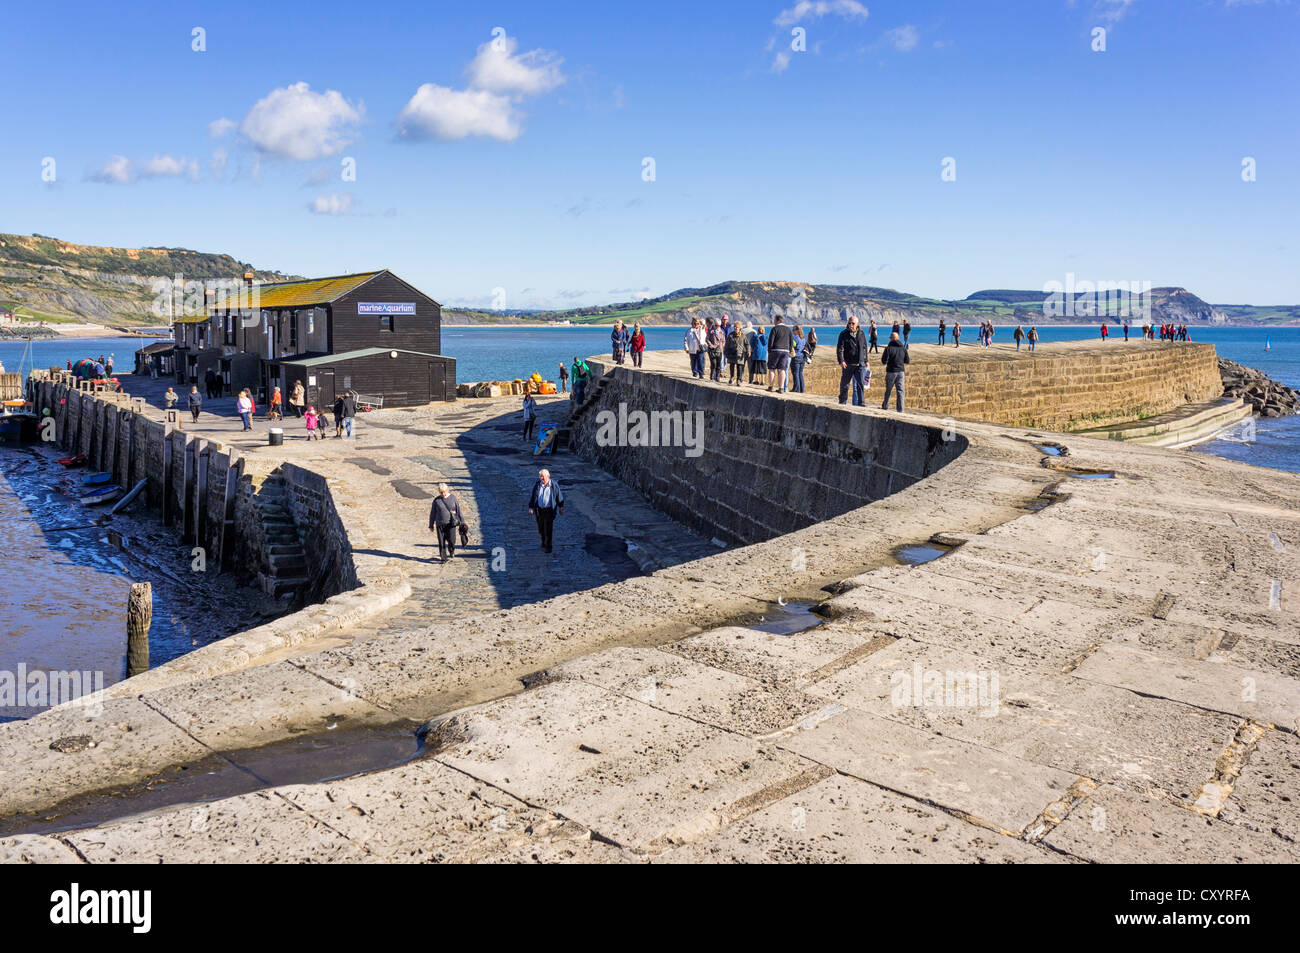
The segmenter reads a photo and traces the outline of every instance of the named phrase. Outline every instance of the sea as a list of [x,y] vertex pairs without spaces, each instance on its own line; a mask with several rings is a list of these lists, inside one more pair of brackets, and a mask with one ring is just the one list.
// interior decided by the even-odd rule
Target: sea
[[[151,664],[156,665],[226,635],[233,620],[227,594],[186,592],[174,570],[183,570],[185,555],[168,534],[136,528],[138,539],[123,541],[91,523],[71,499],[81,487],[71,474],[54,472],[39,450],[0,447],[0,549],[7,557],[6,585],[0,588],[0,721],[29,716],[34,710],[5,704],[5,674],[14,679],[20,663],[29,671],[102,671],[106,685],[122,678],[125,658],[125,601],[130,582],[147,578],[155,583],[155,616],[151,636]],[[608,351],[610,327],[554,326],[444,327],[442,351],[456,358],[458,381],[513,379],[537,372],[555,380],[558,363]],[[1194,327],[1192,339],[1213,343],[1221,356],[1263,371],[1275,380],[1300,390],[1300,328]],[[1192,449],[1250,464],[1300,473],[1300,416],[1256,420],[1253,436],[1247,427]],[[118,369],[130,370],[134,351],[155,339],[118,337],[101,339],[54,339],[33,342],[28,354],[24,342],[0,341],[0,362],[7,371],[60,365],[86,357],[112,356]],[[1049,350],[1053,342],[1098,338],[1097,327],[1040,327],[1040,348]],[[680,349],[684,331],[682,327],[646,327],[648,349]],[[936,328],[917,326],[912,341],[934,341]],[[817,328],[823,347],[832,346],[839,328]],[[151,558],[170,563],[173,572],[149,572]],[[997,342],[1010,341],[1010,327],[998,329]]]

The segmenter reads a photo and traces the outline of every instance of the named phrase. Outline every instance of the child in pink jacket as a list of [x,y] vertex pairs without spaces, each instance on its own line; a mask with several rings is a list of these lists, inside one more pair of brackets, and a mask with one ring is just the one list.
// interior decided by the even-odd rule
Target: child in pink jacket
[[314,406],[308,406],[304,416],[308,440],[317,439],[321,439],[318,429],[318,418]]

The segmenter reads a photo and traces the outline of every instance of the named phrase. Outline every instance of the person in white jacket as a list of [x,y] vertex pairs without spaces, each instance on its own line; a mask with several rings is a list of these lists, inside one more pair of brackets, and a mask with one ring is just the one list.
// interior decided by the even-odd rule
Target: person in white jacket
[[704,358],[706,351],[706,333],[699,318],[693,318],[691,326],[687,330],[684,337],[684,349],[690,358],[691,372],[693,377],[704,379]]
[[248,390],[243,390],[240,395],[237,401],[237,410],[243,422],[243,431],[251,431],[251,416],[253,408],[253,403],[250,394]]

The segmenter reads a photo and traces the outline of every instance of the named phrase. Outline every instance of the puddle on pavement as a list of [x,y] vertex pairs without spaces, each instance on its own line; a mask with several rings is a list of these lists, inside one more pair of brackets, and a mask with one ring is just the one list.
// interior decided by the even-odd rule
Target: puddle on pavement
[[1071,477],[1081,479],[1111,479],[1115,477],[1114,471],[1094,471],[1072,470],[1068,472]]
[[906,544],[896,547],[891,551],[894,558],[903,565],[914,566],[930,562],[939,558],[951,552],[953,547],[945,546],[929,542],[920,544]]
[[293,784],[321,783],[392,768],[415,759],[422,753],[415,722],[404,722],[346,728],[341,724],[332,731],[314,731],[254,749],[226,752],[189,765],[171,767],[146,782],[82,796],[49,809],[0,819],[0,836],[19,834],[44,834],[97,826],[186,805],[198,805],[267,788]]
[[740,627],[781,635],[794,635],[823,624],[827,620],[815,612],[819,603],[808,601],[793,601],[785,604],[771,603],[768,611],[760,614],[751,614],[729,624]]
[[1041,452],[1050,456],[1059,457],[1064,455],[1068,455],[1068,450],[1064,447],[1058,444],[1050,443],[1044,443],[1040,444],[1034,444],[1035,448]]

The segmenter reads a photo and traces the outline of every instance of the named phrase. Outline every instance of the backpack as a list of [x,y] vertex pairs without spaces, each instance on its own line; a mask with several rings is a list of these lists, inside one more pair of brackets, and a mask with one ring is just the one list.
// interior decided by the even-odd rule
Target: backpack
[[813,355],[818,343],[816,335],[814,330],[810,328],[806,337],[804,348],[805,361],[811,362]]

